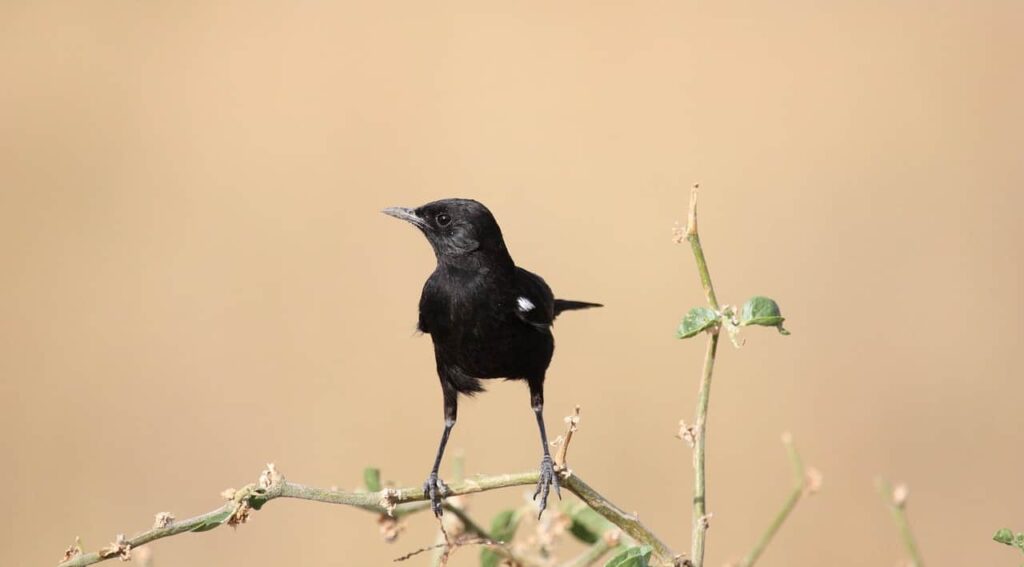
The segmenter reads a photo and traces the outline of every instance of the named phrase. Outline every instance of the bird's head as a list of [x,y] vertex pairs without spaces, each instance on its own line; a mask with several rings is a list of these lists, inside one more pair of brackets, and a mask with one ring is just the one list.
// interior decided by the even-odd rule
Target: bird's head
[[477,252],[496,254],[507,256],[507,252],[500,229],[491,212],[481,203],[468,199],[445,199],[426,204],[414,209],[399,207],[390,207],[383,210],[384,214],[407,221],[421,230],[433,248],[439,262],[455,262]]

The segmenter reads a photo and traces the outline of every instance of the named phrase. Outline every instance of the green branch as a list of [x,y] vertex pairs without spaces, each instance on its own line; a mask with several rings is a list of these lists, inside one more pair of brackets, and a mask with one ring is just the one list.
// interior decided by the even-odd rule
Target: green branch
[[789,434],[784,434],[782,440],[791,463],[793,474],[793,487],[782,507],[753,548],[739,565],[743,567],[751,567],[760,557],[800,500],[805,496],[817,491],[820,483],[819,476],[804,467],[801,457],[795,447]]
[[913,567],[923,567],[924,564],[911,529],[906,512],[906,507],[908,492],[906,485],[901,484],[894,488],[889,482],[880,478],[877,483],[877,488],[892,516],[900,533],[901,540],[910,558]]
[[[421,487],[389,488],[368,492],[334,490],[312,487],[286,481],[272,466],[262,474],[258,483],[248,485],[236,491],[226,491],[228,502],[212,511],[185,520],[175,520],[168,516],[156,526],[131,538],[118,537],[116,542],[96,552],[82,553],[76,549],[68,550],[67,559],[58,567],[82,567],[118,557],[125,558],[130,557],[130,551],[156,540],[188,532],[212,530],[224,524],[237,525],[246,522],[252,510],[258,510],[269,501],[281,498],[289,498],[350,506],[371,512],[399,517],[424,509],[421,503],[427,499]],[[655,558],[663,565],[678,565],[676,555],[635,517],[622,511],[574,474],[564,474],[562,485],[601,515],[642,544],[651,546]],[[539,472],[533,471],[524,473],[479,476],[451,485],[451,496],[469,494],[509,487],[531,485],[538,483]]]
[[[710,389],[719,337],[720,325],[716,324],[708,328],[708,339],[698,397],[695,422],[691,433],[694,446],[693,462],[694,470],[694,490],[692,516],[692,525],[691,562],[696,567],[703,567],[706,536],[708,525],[705,464],[706,460],[706,440],[707,417],[710,395]],[[720,310],[697,229],[697,203],[698,185],[691,189],[686,232],[686,239],[690,242],[701,282],[709,305],[717,314]]]

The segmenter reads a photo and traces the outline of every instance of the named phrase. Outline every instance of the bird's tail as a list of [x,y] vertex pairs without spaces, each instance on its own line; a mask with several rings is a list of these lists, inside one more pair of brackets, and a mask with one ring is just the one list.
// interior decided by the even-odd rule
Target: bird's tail
[[554,312],[555,316],[564,311],[584,309],[603,307],[603,304],[587,302],[570,300],[556,299],[554,301]]

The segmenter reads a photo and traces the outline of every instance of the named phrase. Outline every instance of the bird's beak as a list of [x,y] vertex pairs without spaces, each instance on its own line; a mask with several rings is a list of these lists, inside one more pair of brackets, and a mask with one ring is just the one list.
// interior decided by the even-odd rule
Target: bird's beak
[[416,215],[415,211],[411,209],[403,207],[389,207],[382,210],[381,212],[385,214],[408,222],[421,229],[425,229],[428,225],[423,219]]

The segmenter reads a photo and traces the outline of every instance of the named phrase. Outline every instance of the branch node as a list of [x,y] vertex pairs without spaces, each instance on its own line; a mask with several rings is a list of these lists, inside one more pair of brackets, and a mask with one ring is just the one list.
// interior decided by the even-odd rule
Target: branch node
[[382,490],[380,499],[378,505],[383,508],[388,516],[394,516],[394,511],[399,502],[399,493],[396,489],[388,487]]
[[131,561],[131,545],[124,534],[117,534],[115,541],[99,551],[100,558],[108,558],[117,557],[122,561]]

